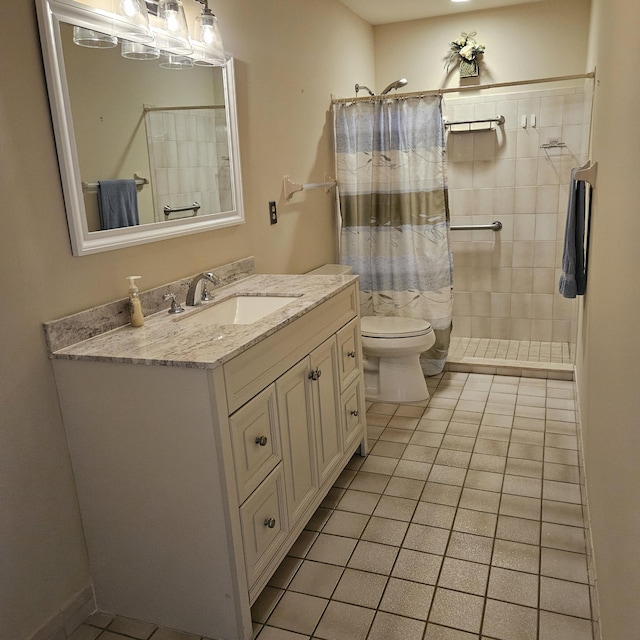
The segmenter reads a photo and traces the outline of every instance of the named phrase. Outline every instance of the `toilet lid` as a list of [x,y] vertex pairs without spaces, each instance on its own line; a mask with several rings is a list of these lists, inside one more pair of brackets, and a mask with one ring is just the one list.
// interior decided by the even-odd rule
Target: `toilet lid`
[[366,316],[361,318],[361,332],[363,336],[368,337],[394,338],[397,337],[410,337],[423,335],[431,331],[431,325],[425,320],[421,320],[412,318],[396,317]]

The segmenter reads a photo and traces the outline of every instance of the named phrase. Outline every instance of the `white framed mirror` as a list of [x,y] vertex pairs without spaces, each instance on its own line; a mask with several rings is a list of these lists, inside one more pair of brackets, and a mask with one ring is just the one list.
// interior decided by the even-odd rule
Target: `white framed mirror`
[[[200,56],[197,44],[181,69],[166,68],[167,58],[136,60],[123,57],[123,46],[130,44],[122,39],[112,48],[89,48],[73,43],[79,28],[109,35],[114,18],[107,11],[69,0],[36,0],[43,57],[71,244],[74,255],[85,255],[244,223],[233,60],[229,58],[223,66],[200,66],[189,63]],[[119,216],[105,211],[104,200],[108,185],[104,181],[126,181],[135,215]]]

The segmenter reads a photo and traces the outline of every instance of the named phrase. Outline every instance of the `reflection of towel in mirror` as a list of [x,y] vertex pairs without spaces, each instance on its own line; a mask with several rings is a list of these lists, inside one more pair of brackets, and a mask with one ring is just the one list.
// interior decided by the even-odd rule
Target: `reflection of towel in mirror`
[[103,180],[98,182],[98,199],[101,228],[102,230],[139,225],[139,220],[136,185],[133,179],[126,180]]
[[584,295],[586,288],[585,250],[584,243],[585,233],[586,185],[584,181],[575,179],[576,169],[572,169],[569,199],[567,215],[562,263],[562,272],[559,283],[559,292],[566,298],[574,298],[578,295]]

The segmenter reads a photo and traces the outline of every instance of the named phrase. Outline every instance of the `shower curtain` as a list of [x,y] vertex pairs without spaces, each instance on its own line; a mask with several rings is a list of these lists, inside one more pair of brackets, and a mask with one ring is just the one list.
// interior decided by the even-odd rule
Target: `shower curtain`
[[334,104],[334,132],[341,226],[340,237],[340,258],[342,263],[351,265],[360,278],[362,315],[398,316],[425,319],[433,326],[437,344],[420,358],[425,375],[436,375],[444,369],[451,331],[453,266],[449,240],[449,222],[443,125],[440,96],[404,98],[387,98]]

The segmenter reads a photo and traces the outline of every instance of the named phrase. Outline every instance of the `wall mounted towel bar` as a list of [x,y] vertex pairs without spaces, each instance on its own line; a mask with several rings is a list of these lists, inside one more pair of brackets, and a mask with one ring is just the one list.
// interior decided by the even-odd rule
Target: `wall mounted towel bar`
[[284,176],[284,192],[286,200],[290,199],[293,194],[299,191],[324,187],[326,192],[338,185],[338,181],[330,176],[325,175],[325,182],[317,183],[304,183],[306,184],[294,183],[289,176]]
[[169,205],[165,205],[163,209],[165,217],[168,217],[172,213],[182,212],[186,211],[193,210],[194,214],[192,215],[196,215],[201,206],[198,202],[193,202],[192,204],[187,206],[181,207],[173,207]]
[[453,231],[472,230],[490,230],[497,231],[501,230],[503,226],[500,221],[495,221],[490,224],[466,225],[460,225],[452,226],[449,228]]
[[495,130],[496,127],[504,125],[505,121],[505,117],[499,114],[496,118],[491,118],[472,120],[450,121],[445,120],[444,123],[445,128],[449,128],[451,133],[465,133],[470,132]]
[[585,165],[581,167],[575,172],[574,176],[575,180],[580,180],[584,181],[588,183],[595,188],[596,184],[598,166],[598,162],[594,162],[588,161]]
[[[82,188],[84,192],[94,191],[98,189],[99,183],[97,182],[82,182]],[[135,173],[133,178],[137,186],[143,186],[149,184],[148,179],[140,176]]]

